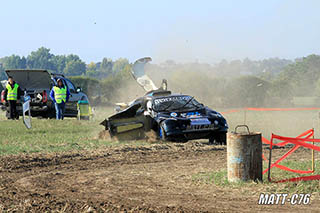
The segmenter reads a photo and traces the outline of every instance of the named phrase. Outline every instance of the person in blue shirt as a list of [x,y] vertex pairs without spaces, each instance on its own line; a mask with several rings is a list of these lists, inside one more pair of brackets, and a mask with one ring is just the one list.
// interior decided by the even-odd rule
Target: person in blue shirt
[[63,83],[62,79],[58,79],[57,82],[57,86],[53,86],[50,93],[50,97],[54,103],[55,105],[56,115],[56,119],[59,120],[63,120],[64,118],[65,109],[65,105],[68,101],[70,96],[70,93],[68,89]]

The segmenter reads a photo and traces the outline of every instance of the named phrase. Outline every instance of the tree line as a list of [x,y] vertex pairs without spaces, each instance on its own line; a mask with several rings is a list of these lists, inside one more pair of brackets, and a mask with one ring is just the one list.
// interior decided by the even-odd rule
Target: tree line
[[[120,58],[115,61],[107,58],[103,58],[102,62],[96,63],[92,62],[88,64],[81,60],[79,56],[74,54],[64,55],[55,55],[50,53],[50,49],[44,47],[40,47],[39,49],[30,53],[27,57],[15,55],[7,56],[0,59],[0,67],[1,71],[8,69],[45,69],[55,73],[63,74],[67,76],[85,76],[100,79],[119,72],[129,65],[128,59]],[[0,79],[4,78],[3,72]]]
[[[146,68],[147,73],[158,86],[163,78],[168,80],[169,88],[177,93],[186,93],[194,96],[201,101],[217,107],[232,107],[278,105],[291,105],[294,97],[311,97],[320,96],[320,55],[311,55],[293,60],[274,58],[259,60],[251,60],[247,58],[243,60],[233,60],[231,61],[223,60],[215,64],[211,64],[195,62],[191,63],[177,63],[172,60],[168,60],[160,64],[148,64]],[[4,80],[5,76],[3,71],[7,69],[46,69],[52,72],[63,74],[72,78],[76,85],[82,87],[84,91],[88,93],[89,97],[99,103],[110,103],[121,101],[127,101],[140,95],[143,95],[143,91],[136,83],[129,73],[132,65],[126,58],[120,58],[115,60],[105,57],[99,62],[91,62],[87,64],[78,56],[73,54],[67,55],[53,55],[48,48],[42,47],[37,50],[32,52],[26,57],[23,56],[13,55],[0,58],[0,78]]]

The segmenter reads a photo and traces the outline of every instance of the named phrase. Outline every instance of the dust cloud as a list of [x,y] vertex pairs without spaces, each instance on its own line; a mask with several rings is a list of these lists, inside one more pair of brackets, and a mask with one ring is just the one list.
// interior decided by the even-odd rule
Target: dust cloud
[[[305,111],[247,111],[242,109],[247,107],[270,108],[279,107],[283,108],[294,107],[311,107],[315,105],[306,106],[300,105],[278,95],[273,90],[277,89],[271,82],[252,75],[230,76],[224,76],[212,69],[212,66],[208,65],[194,63],[182,66],[178,64],[169,64],[163,65],[148,64],[146,67],[146,72],[158,87],[163,79],[168,79],[168,89],[175,93],[187,94],[193,96],[200,102],[207,106],[220,112],[226,112],[232,109],[237,109],[240,111],[224,114],[230,126],[230,131],[234,131],[235,126],[241,124],[247,124],[252,131],[262,132],[264,136],[268,138],[272,133],[294,137],[311,128],[320,129],[319,113],[317,110]],[[121,102],[129,102],[144,95],[145,91],[132,79],[121,85],[113,95],[112,100],[114,103]],[[281,92],[285,94],[286,90]]]

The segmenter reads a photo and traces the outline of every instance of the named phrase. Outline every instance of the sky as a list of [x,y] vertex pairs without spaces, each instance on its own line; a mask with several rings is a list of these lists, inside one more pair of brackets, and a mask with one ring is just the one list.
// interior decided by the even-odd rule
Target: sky
[[256,60],[273,57],[292,59],[313,54],[320,54],[320,0],[266,0],[262,1],[254,0],[197,0],[161,0],[156,1],[138,0],[92,0],[88,1],[80,0],[57,0],[53,1],[35,0],[22,1],[14,0],[0,0],[1,9],[0,16],[0,57],[16,54],[21,56],[25,56],[42,46],[49,48],[54,55],[76,54],[87,63],[101,61],[104,57],[116,59],[121,57],[128,58],[130,62],[142,57],[149,56],[153,58],[154,63],[160,63],[170,59],[179,62],[193,62],[216,63],[223,59],[231,60],[248,58]]

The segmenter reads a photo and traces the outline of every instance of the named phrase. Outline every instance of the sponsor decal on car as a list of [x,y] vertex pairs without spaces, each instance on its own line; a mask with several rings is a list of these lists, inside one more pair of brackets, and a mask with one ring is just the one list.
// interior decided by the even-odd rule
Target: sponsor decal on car
[[191,121],[191,125],[208,125],[212,123],[207,119],[209,118],[197,118],[195,119],[190,119]]
[[170,112],[170,116],[175,117],[177,117],[177,113],[176,112],[172,112],[171,114]]
[[189,118],[194,118],[201,117],[201,114],[198,112],[191,112],[187,113],[186,117]]
[[154,101],[155,104],[158,104],[171,101],[176,100],[188,100],[192,97],[188,96],[178,96],[176,97],[168,97],[156,99]]
[[187,116],[187,113],[180,113],[180,116],[184,118]]

